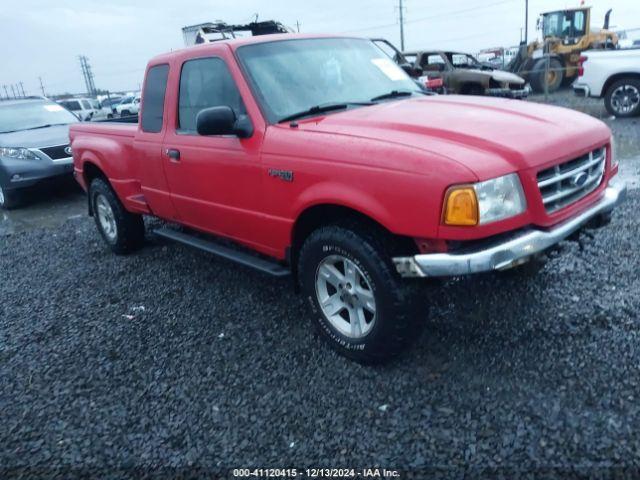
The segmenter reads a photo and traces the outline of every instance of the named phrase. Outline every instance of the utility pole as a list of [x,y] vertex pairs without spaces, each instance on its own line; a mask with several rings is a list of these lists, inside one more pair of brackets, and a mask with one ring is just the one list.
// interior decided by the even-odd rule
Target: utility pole
[[403,0],[399,0],[399,12],[400,34],[400,39],[401,51],[403,51],[404,53],[405,48],[404,27],[404,13]]
[[86,56],[81,55],[77,58],[79,58],[81,68],[85,82],[86,89],[89,96],[94,96],[96,92],[93,75],[88,60]]
[[525,0],[525,24],[524,43],[528,45],[528,16],[529,8],[528,10],[529,0]]
[[43,98],[44,97],[46,97],[45,91],[42,79],[41,77],[37,77],[39,78],[40,86]]

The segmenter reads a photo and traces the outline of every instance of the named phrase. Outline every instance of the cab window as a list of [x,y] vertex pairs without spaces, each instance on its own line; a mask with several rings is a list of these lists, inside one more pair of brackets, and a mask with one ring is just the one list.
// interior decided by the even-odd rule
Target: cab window
[[186,61],[183,65],[180,80],[178,115],[178,131],[185,133],[196,132],[196,116],[203,109],[216,106],[228,106],[239,116],[247,113],[236,85],[224,61],[219,58],[202,58]]
[[440,54],[430,54],[428,55],[424,55],[421,60],[422,64],[421,66],[424,71],[433,71],[431,72],[444,71],[445,69],[445,62],[443,58]]
[[145,81],[143,94],[145,99],[145,102],[141,117],[141,127],[142,131],[150,133],[157,133],[161,131],[163,122],[164,103],[169,67],[166,63],[149,68]]

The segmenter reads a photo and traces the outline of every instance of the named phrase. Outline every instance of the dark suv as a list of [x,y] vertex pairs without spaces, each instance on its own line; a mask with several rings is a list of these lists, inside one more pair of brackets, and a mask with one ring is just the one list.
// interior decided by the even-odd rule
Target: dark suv
[[0,208],[8,209],[17,206],[20,202],[23,190],[49,178],[73,174],[73,161],[68,137],[69,124],[78,122],[77,117],[56,103],[41,97],[28,97],[14,100],[0,100]]

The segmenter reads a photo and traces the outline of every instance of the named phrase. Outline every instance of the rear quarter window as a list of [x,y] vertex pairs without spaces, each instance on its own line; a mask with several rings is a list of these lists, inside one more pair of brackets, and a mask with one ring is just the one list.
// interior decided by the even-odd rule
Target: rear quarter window
[[145,81],[143,93],[144,104],[141,117],[141,125],[142,131],[150,133],[157,133],[162,130],[164,110],[164,104],[169,65],[164,64],[151,67],[148,71]]

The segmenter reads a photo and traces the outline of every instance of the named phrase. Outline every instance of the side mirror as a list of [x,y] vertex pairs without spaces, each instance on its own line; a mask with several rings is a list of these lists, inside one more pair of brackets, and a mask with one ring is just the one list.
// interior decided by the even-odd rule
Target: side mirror
[[203,136],[216,135],[236,135],[241,138],[249,138],[253,133],[253,127],[248,116],[244,115],[237,119],[233,110],[228,106],[217,106],[204,109],[199,112],[196,117],[196,129],[198,134]]

